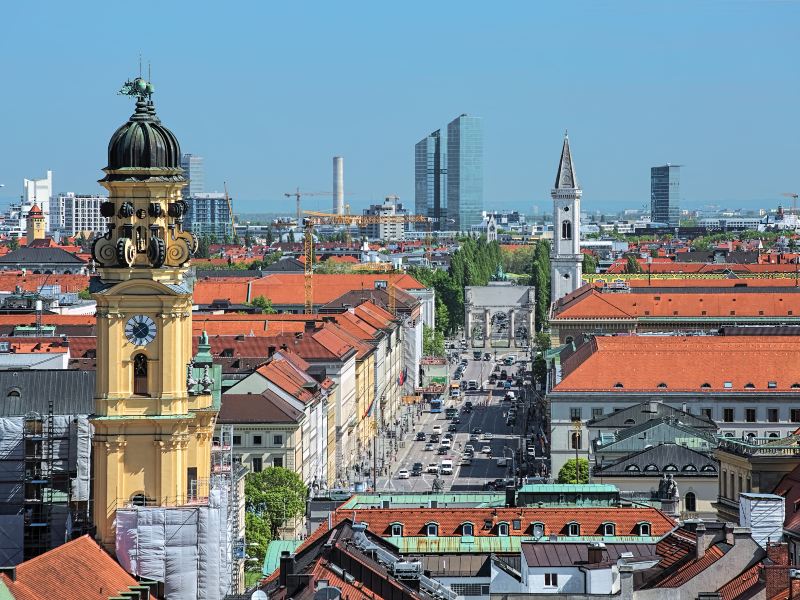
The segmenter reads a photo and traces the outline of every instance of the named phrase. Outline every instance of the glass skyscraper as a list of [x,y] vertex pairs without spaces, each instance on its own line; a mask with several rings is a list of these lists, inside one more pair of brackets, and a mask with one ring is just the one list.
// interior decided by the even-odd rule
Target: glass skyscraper
[[415,214],[427,216],[435,221],[431,224],[434,230],[442,229],[443,222],[446,217],[447,198],[446,194],[447,182],[446,147],[445,138],[438,129],[415,144]]
[[203,157],[193,154],[187,153],[182,155],[181,160],[181,167],[184,171],[184,177],[188,180],[188,184],[183,190],[183,198],[192,197],[204,193],[204,180]]
[[651,221],[655,223],[664,223],[671,227],[678,227],[680,216],[679,200],[680,194],[680,165],[669,164],[651,168]]
[[470,231],[471,226],[482,223],[483,197],[483,139],[481,118],[462,114],[447,125],[447,224],[442,228],[460,231]]

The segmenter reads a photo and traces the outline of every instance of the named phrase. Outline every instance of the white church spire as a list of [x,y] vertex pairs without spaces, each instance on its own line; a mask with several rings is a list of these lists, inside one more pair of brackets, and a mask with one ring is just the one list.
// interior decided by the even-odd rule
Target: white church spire
[[582,191],[578,182],[572,157],[567,132],[565,132],[561,155],[554,186],[550,193],[554,203],[553,214],[553,242],[551,254],[551,301],[555,302],[582,285],[582,256],[580,250],[580,202]]

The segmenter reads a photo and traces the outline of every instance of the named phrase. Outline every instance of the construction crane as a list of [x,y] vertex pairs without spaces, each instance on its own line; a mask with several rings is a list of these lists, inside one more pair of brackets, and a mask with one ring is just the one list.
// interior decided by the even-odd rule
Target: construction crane
[[798,193],[789,192],[785,192],[781,194],[781,195],[785,197],[789,197],[792,198],[792,213],[796,215],[797,213],[797,201],[799,196]]
[[298,186],[294,192],[284,193],[284,196],[288,198],[295,197],[296,201],[296,217],[298,225],[300,225],[302,216],[301,213],[301,197],[306,196],[326,196],[333,197],[333,192],[308,192],[300,191]]
[[[407,223],[427,223],[430,218],[420,215],[342,215],[311,211],[305,211],[306,217],[302,220],[304,231],[304,255],[305,261],[304,266],[305,314],[313,314],[313,293],[314,227],[318,225],[332,225],[362,226],[374,224]],[[396,296],[389,285],[387,291],[389,298],[389,306],[391,314],[396,314]]]

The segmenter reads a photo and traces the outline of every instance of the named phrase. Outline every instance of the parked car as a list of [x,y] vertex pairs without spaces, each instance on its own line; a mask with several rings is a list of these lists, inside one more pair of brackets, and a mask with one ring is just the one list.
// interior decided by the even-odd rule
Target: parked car
[[397,473],[397,478],[400,479],[409,479],[410,475],[409,471],[407,469],[403,468],[404,469],[400,469]]
[[467,384],[467,391],[477,391],[478,389],[478,382],[475,380],[469,380]]

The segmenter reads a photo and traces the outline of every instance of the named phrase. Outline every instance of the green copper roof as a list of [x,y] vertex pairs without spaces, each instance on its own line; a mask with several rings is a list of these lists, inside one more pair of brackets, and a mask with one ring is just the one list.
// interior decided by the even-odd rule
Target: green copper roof
[[273,540],[268,544],[262,569],[262,573],[266,576],[272,574],[279,566],[280,558],[282,551],[288,551],[292,554],[302,542],[302,540],[293,539],[291,540]]
[[608,484],[530,484],[521,487],[518,492],[527,493],[619,493],[619,489],[614,485]]
[[548,543],[588,543],[592,542],[621,543],[656,544],[661,538],[653,536],[558,536],[556,540],[551,540],[548,535],[538,539],[529,536],[511,536],[502,537],[496,536],[460,536],[438,537],[408,536],[391,536],[383,539],[397,547],[400,554],[431,553],[472,553],[477,554],[500,553],[519,553],[523,542]]
[[391,507],[404,506],[429,507],[431,501],[436,501],[439,507],[486,507],[505,506],[505,494],[493,492],[423,494],[419,493],[382,493],[364,493],[354,495],[339,508],[348,509],[363,509],[382,505],[384,501],[388,501]]

